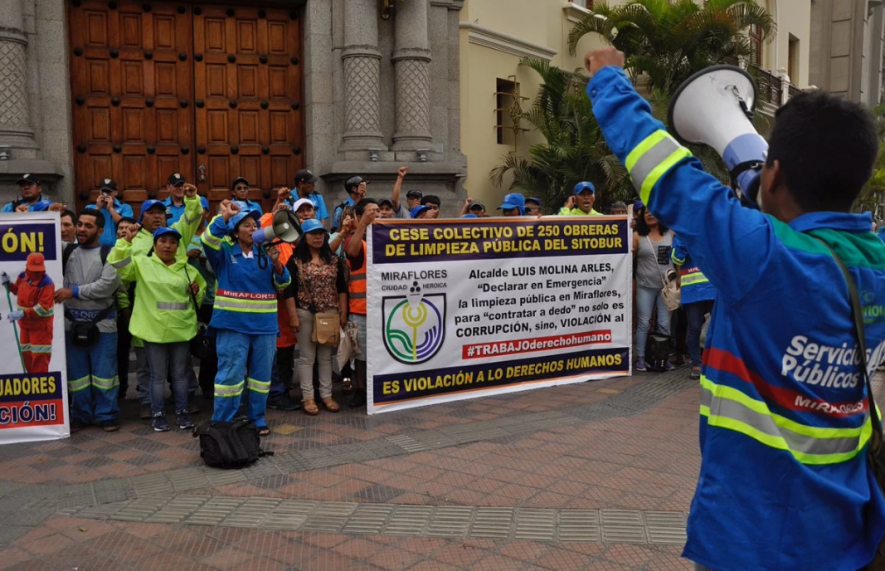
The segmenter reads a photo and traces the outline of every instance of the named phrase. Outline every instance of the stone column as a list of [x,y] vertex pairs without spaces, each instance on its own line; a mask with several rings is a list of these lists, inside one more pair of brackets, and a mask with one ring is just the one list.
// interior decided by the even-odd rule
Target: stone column
[[22,0],[5,0],[0,15],[0,145],[8,145],[12,147],[12,158],[34,158],[37,146],[34,137],[34,131],[30,125],[27,91],[27,73],[26,50],[28,43],[24,28]]
[[428,36],[428,5],[430,0],[410,0],[397,4],[395,18],[395,48],[392,58],[395,68],[396,98],[396,130],[393,136],[393,150],[412,151],[422,149],[431,149],[432,141],[430,111],[430,81],[429,76],[431,57]]
[[381,54],[378,48],[378,0],[347,0],[345,4],[344,47],[342,54],[345,86],[345,128],[342,150],[346,151],[361,150],[387,150],[380,131],[379,70]]

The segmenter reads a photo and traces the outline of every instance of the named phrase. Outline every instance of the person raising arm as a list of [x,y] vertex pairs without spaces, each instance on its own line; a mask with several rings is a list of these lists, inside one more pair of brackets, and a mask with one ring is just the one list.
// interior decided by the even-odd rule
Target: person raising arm
[[[885,532],[885,500],[865,456],[873,427],[864,373],[858,367],[855,327],[844,276],[834,256],[840,258],[868,307],[885,306],[885,244],[870,232],[870,214],[851,214],[852,204],[870,176],[879,147],[872,116],[862,105],[821,92],[801,92],[778,110],[759,186],[761,211],[743,207],[733,192],[703,170],[700,162],[652,116],[649,104],[637,93],[622,69],[625,56],[612,48],[588,52],[584,63],[592,78],[587,87],[594,114],[610,148],[626,166],[642,201],[664,225],[674,230],[716,292],[700,378],[700,474],[689,517],[684,555],[702,568],[717,571],[827,569],[833,571],[857,571],[870,563]],[[885,353],[885,319],[870,319],[865,310],[863,317],[869,368],[876,368]]]

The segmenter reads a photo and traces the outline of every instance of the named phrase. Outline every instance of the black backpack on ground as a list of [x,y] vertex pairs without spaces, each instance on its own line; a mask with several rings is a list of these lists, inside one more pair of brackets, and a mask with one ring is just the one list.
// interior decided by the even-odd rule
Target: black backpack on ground
[[646,362],[648,370],[661,372],[666,370],[666,365],[669,359],[671,341],[671,337],[666,335],[656,333],[649,336],[646,351]]
[[264,452],[260,447],[260,439],[258,430],[251,420],[239,419],[229,423],[211,421],[196,428],[193,435],[200,438],[201,457],[208,466],[217,468],[232,469],[247,467],[255,462],[261,457],[272,456],[274,452]]

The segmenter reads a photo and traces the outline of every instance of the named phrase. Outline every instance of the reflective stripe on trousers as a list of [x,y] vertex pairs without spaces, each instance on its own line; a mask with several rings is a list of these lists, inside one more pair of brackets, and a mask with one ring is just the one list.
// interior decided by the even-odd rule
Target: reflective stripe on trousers
[[68,388],[69,392],[76,392],[88,388],[90,385],[90,376],[86,376],[79,379],[73,380],[68,379]]
[[235,385],[224,385],[216,384],[214,385],[215,397],[227,398],[239,396],[243,393],[244,382],[241,382]]
[[709,426],[715,426],[739,432],[773,448],[790,452],[800,462],[806,464],[830,464],[844,462],[857,456],[871,437],[872,427],[869,415],[865,413],[863,426],[856,428],[826,428],[807,426],[770,412],[766,403],[752,398],[735,388],[717,384],[702,375],[701,384],[701,400],[700,415],[707,417]]
[[650,192],[659,179],[671,168],[681,160],[692,155],[690,152],[665,131],[659,130],[651,134],[629,153],[625,162],[626,167],[631,176],[634,186],[640,194],[640,198],[644,203],[648,204]]
[[266,394],[269,393],[271,382],[263,382],[247,377],[246,381],[248,390]]

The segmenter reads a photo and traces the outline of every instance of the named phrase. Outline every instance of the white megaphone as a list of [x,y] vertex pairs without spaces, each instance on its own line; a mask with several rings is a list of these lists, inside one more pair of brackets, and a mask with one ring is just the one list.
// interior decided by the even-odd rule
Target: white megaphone
[[272,224],[253,233],[252,237],[255,245],[266,247],[282,242],[293,244],[298,241],[302,233],[300,223],[292,212],[288,210],[280,210],[274,215]]
[[756,132],[751,120],[756,101],[756,84],[747,72],[735,66],[716,65],[695,73],[680,86],[671,100],[668,116],[671,131],[682,143],[704,144],[713,148],[723,158],[739,197],[747,205],[759,208],[761,199],[759,195],[759,177],[767,156],[768,142]]

